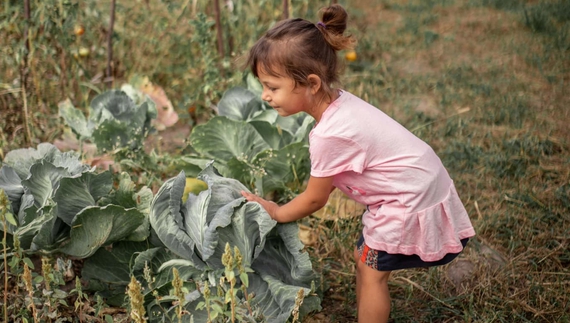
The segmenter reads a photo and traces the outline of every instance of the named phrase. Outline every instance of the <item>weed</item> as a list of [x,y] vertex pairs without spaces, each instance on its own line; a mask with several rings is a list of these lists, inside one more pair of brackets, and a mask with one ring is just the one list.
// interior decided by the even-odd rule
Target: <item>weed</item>
[[130,315],[133,320],[137,323],[141,323],[146,322],[146,316],[145,318],[146,312],[144,306],[144,298],[142,294],[141,284],[138,282],[134,276],[131,276],[131,280],[128,286],[128,292],[130,303]]

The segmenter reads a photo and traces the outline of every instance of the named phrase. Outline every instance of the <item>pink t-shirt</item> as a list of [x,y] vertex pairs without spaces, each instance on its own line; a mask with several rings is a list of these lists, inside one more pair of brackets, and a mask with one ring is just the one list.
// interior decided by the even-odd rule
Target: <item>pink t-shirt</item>
[[345,90],[324,112],[320,121],[312,130],[309,137],[311,165],[311,175],[315,177],[327,177],[334,176],[333,185],[357,202],[369,206],[363,216],[363,234],[366,244],[373,249],[408,255],[415,254],[425,261],[437,261],[448,253],[456,253],[462,250],[461,239],[474,236],[475,232],[465,209],[446,170],[432,148],[393,119],[378,109]]

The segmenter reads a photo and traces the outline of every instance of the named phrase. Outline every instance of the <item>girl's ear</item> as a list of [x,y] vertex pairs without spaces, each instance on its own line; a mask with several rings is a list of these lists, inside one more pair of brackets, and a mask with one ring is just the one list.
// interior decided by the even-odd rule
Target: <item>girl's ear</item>
[[309,74],[307,78],[311,94],[315,94],[318,93],[321,88],[322,84],[320,77],[315,74]]

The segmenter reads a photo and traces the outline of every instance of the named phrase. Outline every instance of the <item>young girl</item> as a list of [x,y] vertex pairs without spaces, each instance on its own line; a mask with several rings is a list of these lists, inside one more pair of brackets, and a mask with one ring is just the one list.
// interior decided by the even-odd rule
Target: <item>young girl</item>
[[348,13],[339,5],[332,5],[321,11],[321,21],[315,24],[303,19],[291,19],[282,21],[269,30],[250,50],[247,64],[263,86],[262,98],[283,117],[303,111],[314,117],[316,123],[309,136],[311,174],[306,190],[288,203],[282,206],[247,192],[241,192],[247,200],[260,203],[277,222],[291,222],[305,217],[325,206],[332,189],[337,188],[356,201],[368,207],[362,217],[363,231],[354,251],[357,268],[356,285],[358,322],[387,322],[390,311],[390,299],[387,282],[391,271],[407,268],[436,266],[448,263],[462,251],[469,238],[475,235],[471,222],[450,178],[440,160],[429,146],[387,115],[349,92],[332,87],[338,80],[337,51],[354,47],[353,37],[344,35]]

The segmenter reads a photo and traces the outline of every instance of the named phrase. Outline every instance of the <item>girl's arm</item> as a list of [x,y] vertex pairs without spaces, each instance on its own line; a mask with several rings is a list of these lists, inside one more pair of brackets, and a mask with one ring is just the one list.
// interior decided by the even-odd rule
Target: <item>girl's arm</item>
[[327,202],[330,194],[334,188],[333,184],[333,177],[315,177],[311,176],[308,182],[307,189],[292,200],[284,205],[280,206],[271,201],[268,201],[251,193],[243,191],[241,193],[247,200],[260,203],[273,219],[280,223],[291,222],[307,216],[322,208]]

